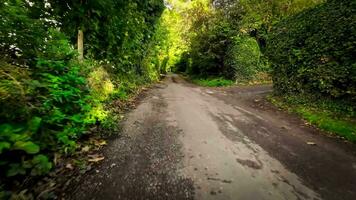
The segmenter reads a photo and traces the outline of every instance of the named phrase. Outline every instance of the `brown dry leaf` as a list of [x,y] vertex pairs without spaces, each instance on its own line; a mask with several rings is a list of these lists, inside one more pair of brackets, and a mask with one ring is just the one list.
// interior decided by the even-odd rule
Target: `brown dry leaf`
[[87,156],[90,158],[93,158],[101,156],[98,154],[91,154]]
[[95,146],[99,146],[100,147],[105,145],[108,143],[104,140],[93,140]]
[[316,143],[312,142],[307,142],[308,145],[316,145]]
[[105,159],[105,157],[97,154],[95,154],[87,156],[89,157],[88,162],[98,162]]
[[87,146],[85,146],[80,150],[83,152],[87,152],[91,149],[90,148],[87,144]]
[[101,161],[105,159],[106,158],[102,156],[100,157],[99,157],[88,159],[88,162],[97,162]]
[[68,163],[66,166],[67,169],[73,170],[75,168],[71,165],[73,164]]

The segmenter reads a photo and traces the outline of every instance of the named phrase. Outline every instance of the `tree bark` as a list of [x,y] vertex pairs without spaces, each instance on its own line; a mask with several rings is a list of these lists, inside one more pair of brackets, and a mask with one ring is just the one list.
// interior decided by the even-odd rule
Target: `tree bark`
[[78,39],[77,43],[78,47],[78,51],[79,55],[78,56],[78,60],[81,61],[84,59],[84,40],[83,42],[84,38],[83,32],[80,28],[78,31]]

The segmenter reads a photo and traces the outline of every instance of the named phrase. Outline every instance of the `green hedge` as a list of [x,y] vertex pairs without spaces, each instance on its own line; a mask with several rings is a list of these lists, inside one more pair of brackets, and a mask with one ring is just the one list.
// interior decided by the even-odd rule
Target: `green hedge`
[[272,75],[276,91],[280,93],[310,93],[327,98],[338,99],[349,99],[351,103],[356,101],[356,1],[352,0],[332,0],[313,8],[286,19],[276,24],[269,34],[266,50],[266,54],[272,63],[273,70]]
[[255,77],[257,72],[262,71],[261,66],[260,57],[261,59],[261,54],[260,49],[257,42],[254,38],[246,36],[235,36],[232,44],[228,48],[224,61],[225,66],[229,66],[233,69],[231,71],[234,75],[234,79],[238,82],[247,82],[253,80]]

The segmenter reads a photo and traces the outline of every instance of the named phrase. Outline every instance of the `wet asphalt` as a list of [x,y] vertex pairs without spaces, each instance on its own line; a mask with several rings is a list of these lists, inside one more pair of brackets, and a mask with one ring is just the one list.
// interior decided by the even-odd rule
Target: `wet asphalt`
[[[196,199],[200,200],[219,199],[242,199],[356,199],[356,149],[354,145],[327,136],[316,129],[307,125],[297,117],[275,108],[263,99],[272,90],[271,86],[236,87],[219,89],[197,87],[185,81],[177,75],[171,75],[161,83],[156,85],[134,110],[126,116],[120,137],[110,142],[105,151],[105,161],[90,173],[82,177],[79,185],[74,185],[68,199],[133,199]],[[316,145],[310,145],[311,141]]]

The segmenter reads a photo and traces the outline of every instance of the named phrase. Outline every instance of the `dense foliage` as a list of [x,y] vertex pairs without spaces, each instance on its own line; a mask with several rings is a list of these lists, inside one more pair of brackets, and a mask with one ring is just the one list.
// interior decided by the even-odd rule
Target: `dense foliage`
[[[240,66],[235,62],[239,57],[233,56],[239,53],[240,49],[235,47],[239,45],[239,41],[244,38],[239,33],[239,27],[243,14],[243,9],[239,4],[235,3],[227,9],[225,8],[218,7],[211,9],[209,3],[199,2],[201,3],[191,8],[190,13],[194,13],[192,20],[190,39],[189,53],[191,60],[191,64],[187,68],[187,72],[196,75],[204,77],[215,76],[220,76],[231,79],[235,79],[238,77],[236,76],[243,77],[236,74],[237,71]],[[247,68],[252,66],[243,66]]]
[[[69,154],[77,148],[76,143],[83,135],[88,134],[88,127],[97,124],[110,124],[113,119],[110,113],[103,104],[111,98],[120,98],[125,99],[139,84],[158,79],[160,72],[165,72],[164,61],[167,52],[160,49],[165,43],[165,28],[160,21],[160,17],[164,9],[164,2],[160,0],[139,0],[119,1],[109,0],[101,1],[47,0],[19,1],[5,0],[0,3],[0,51],[1,55],[0,64],[0,188],[4,177],[15,177],[19,178],[23,175],[43,175],[53,168],[54,153],[65,155]],[[77,62],[77,53],[74,48],[79,28],[84,31],[85,61]]]
[[277,24],[270,33],[266,52],[272,63],[273,73],[272,73],[275,89],[281,93],[309,93],[330,98],[346,99],[355,102],[356,98],[356,6],[356,2],[351,0],[336,1],[330,0],[330,1],[286,19]]
[[308,1],[304,0],[288,1],[290,0],[268,1],[253,0],[255,1],[217,0],[212,1],[204,0],[197,0],[199,1],[189,2],[189,6],[185,6],[185,17],[191,23],[186,23],[189,27],[185,32],[183,39],[187,41],[188,48],[177,64],[177,70],[185,72],[194,76],[207,77],[222,77],[239,82],[248,82],[268,80],[269,65],[268,61],[261,51],[261,49],[265,48],[266,36],[273,24],[288,16],[292,15],[310,7],[317,5],[321,0]]

